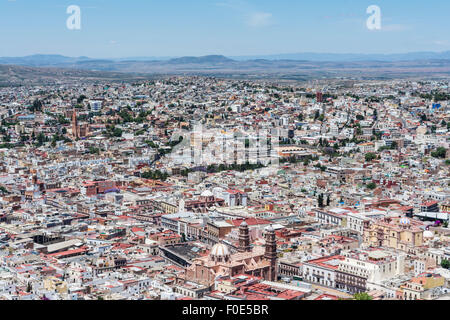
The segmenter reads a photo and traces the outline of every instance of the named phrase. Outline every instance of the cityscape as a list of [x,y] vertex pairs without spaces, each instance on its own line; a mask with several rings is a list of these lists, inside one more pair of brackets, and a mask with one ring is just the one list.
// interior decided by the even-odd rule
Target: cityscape
[[[450,300],[450,51],[412,49],[409,53],[357,53],[315,54],[281,55],[282,50],[253,55],[244,50],[223,54],[184,55],[166,51],[120,53],[123,58],[88,58],[82,50],[66,56],[64,43],[59,53],[30,48],[35,53],[29,55],[1,49],[0,66],[0,300],[62,300],[235,301],[299,301],[360,300]],[[89,27],[83,5],[66,5],[61,12],[61,29],[68,33],[83,32]],[[383,32],[383,5],[363,5],[361,17],[367,32]],[[276,24],[276,14],[253,14],[246,28],[269,28]],[[215,5],[222,10],[235,7],[233,1]],[[9,1],[8,10],[22,3]],[[190,309],[183,315],[201,312]]]

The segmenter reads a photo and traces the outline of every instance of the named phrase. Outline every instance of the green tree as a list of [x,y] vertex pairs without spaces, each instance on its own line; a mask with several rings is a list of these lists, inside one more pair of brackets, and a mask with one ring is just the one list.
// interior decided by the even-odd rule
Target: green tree
[[432,157],[436,158],[440,158],[444,159],[446,157],[446,153],[447,151],[444,147],[441,147],[437,148],[437,150],[431,153]]
[[37,137],[37,141],[38,141],[37,145],[38,147],[42,146],[47,139],[45,135],[43,134],[45,133],[40,132]]
[[323,114],[321,114],[318,118],[319,121],[322,122],[325,120],[325,115]]
[[323,194],[320,194],[318,197],[318,204],[319,208],[323,208],[324,206],[324,198]]
[[87,97],[84,95],[80,95],[77,100],[77,104],[81,104]]
[[446,259],[443,259],[441,263],[441,267],[446,269],[450,269],[450,261]]
[[377,157],[375,153],[367,153],[365,156],[365,158],[366,162],[370,162],[376,159],[376,157]]
[[29,137],[27,135],[23,134],[21,134],[20,138],[21,142],[25,142],[28,141]]
[[320,111],[318,110],[317,110],[314,115],[314,120],[315,120],[319,119],[320,115]]
[[361,134],[362,136],[363,132],[361,128],[361,125],[358,123],[356,127],[356,135],[360,136]]
[[33,103],[31,107],[29,109],[31,112],[42,111],[42,107],[43,105],[41,101],[37,99],[33,102]]
[[116,137],[122,137],[123,131],[119,128],[114,128],[113,132],[113,136]]
[[354,300],[373,300],[373,296],[372,298],[369,294],[364,292],[365,293],[356,293],[354,296]]
[[431,128],[431,133],[436,133],[437,128],[436,125],[432,125]]
[[373,182],[372,182],[368,184],[367,187],[368,189],[372,190],[376,189],[377,185]]
[[95,154],[99,155],[100,153],[100,149],[95,147],[89,147],[89,153],[91,154]]

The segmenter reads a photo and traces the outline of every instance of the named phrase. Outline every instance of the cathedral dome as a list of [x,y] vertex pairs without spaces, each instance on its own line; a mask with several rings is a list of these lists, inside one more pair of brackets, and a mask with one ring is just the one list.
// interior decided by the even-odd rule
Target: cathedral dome
[[425,239],[434,239],[434,235],[433,232],[432,232],[428,230],[426,230],[425,232],[424,230],[423,237]]
[[228,261],[230,257],[230,252],[227,246],[223,244],[219,243],[212,247],[210,254],[210,258],[214,261],[219,262]]
[[212,192],[208,190],[205,190],[201,195],[201,197],[207,197],[205,198],[212,197],[214,196]]

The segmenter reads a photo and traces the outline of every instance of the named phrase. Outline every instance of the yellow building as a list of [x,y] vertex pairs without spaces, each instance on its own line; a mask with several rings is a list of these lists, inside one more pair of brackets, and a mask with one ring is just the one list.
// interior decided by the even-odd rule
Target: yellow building
[[173,214],[178,212],[179,208],[177,205],[170,203],[162,201],[158,203],[160,204],[161,210],[169,214]]
[[432,289],[444,286],[445,282],[444,277],[434,274],[430,274],[426,273],[414,278],[405,284],[400,288],[403,300],[408,300],[431,299],[431,289]]
[[59,279],[55,277],[51,277],[44,279],[43,284],[45,290],[56,292],[60,294],[67,293],[68,291],[68,287],[66,282]]
[[420,228],[421,222],[417,221],[412,222],[409,218],[386,218],[385,219],[376,221],[366,221],[364,225],[364,236],[363,240],[366,245],[374,247],[387,247],[409,252],[415,250],[413,249],[423,245],[423,230]]

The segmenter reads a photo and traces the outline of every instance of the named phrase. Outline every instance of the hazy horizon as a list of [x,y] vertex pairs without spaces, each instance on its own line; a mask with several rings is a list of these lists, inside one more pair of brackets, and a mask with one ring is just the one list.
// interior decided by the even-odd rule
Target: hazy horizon
[[92,56],[85,56],[65,55],[57,52],[53,53],[43,53],[39,52],[27,55],[11,56],[0,56],[0,58],[23,58],[37,56],[58,56],[77,59],[78,58],[101,59],[122,59],[174,59],[184,57],[196,57],[219,56],[223,56],[232,59],[259,57],[269,57],[301,55],[319,55],[352,56],[389,56],[404,55],[427,54],[437,54],[435,55],[450,53],[450,50],[445,50],[443,51],[413,51],[389,53],[369,53],[353,52],[355,53],[348,52],[344,53],[328,52],[297,52],[285,53],[263,54],[258,54],[258,53],[246,55],[234,55],[214,54],[184,55],[180,54],[171,56],[154,56],[150,55],[134,56],[122,56],[112,57],[100,56],[96,57]]

